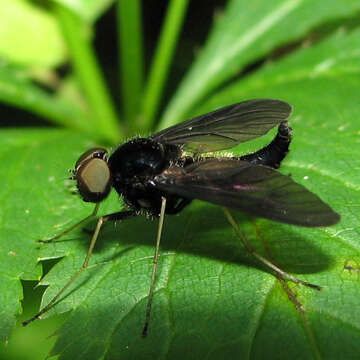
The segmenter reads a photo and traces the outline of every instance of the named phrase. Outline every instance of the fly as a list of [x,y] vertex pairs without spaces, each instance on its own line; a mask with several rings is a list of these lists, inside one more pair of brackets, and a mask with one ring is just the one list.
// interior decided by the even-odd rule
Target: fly
[[[119,146],[110,156],[104,148],[93,148],[81,155],[72,171],[80,195],[84,201],[95,203],[94,211],[87,217],[55,237],[41,242],[51,242],[68,233],[92,217],[97,215],[100,204],[109,194],[112,187],[124,198],[127,209],[100,217],[97,222],[84,263],[81,267],[49,303],[33,317],[23,323],[24,326],[35,320],[51,308],[57,300],[87,266],[103,223],[109,221],[120,221],[144,212],[152,216],[159,217],[159,223],[144,327],[141,335],[146,336],[149,324],[160,241],[165,214],[177,214],[195,199],[202,200],[225,207],[225,215],[237,233],[238,228],[227,207],[282,223],[308,227],[320,227],[336,224],[341,217],[316,195],[297,183],[290,177],[282,174],[276,170],[288,152],[291,139],[291,129],[286,122],[292,111],[290,104],[279,100],[265,99],[256,99],[228,106],[184,122],[161,131],[147,138],[136,138]],[[277,125],[278,129],[276,136],[268,145],[256,152],[242,156],[222,157],[203,154],[229,149],[239,144],[262,136]],[[245,247],[259,260],[278,274],[282,278],[320,290],[319,286],[298,279],[280,269],[252,249],[244,237],[241,237]]]

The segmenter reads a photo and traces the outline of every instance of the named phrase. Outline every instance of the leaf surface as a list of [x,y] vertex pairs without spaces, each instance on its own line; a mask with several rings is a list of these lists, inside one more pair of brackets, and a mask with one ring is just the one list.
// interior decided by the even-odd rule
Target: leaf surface
[[[330,228],[308,229],[283,225],[234,213],[242,230],[256,249],[284,269],[307,281],[323,286],[322,292],[288,284],[288,289],[246,253],[218,207],[196,201],[178,216],[166,218],[159,275],[148,339],[142,339],[140,335],[144,318],[156,229],[156,223],[142,217],[103,230],[100,248],[92,262],[106,264],[95,266],[79,281],[79,285],[53,311],[66,311],[75,307],[68,322],[58,331],[59,339],[53,351],[65,359],[74,355],[75,348],[80,350],[78,357],[88,356],[95,359],[103,355],[106,359],[129,358],[183,358],[196,359],[204,356],[210,359],[241,357],[264,358],[271,352],[281,358],[331,358],[340,353],[350,360],[360,353],[360,315],[356,309],[360,293],[359,272],[359,207],[360,201],[359,162],[360,146],[358,121],[357,82],[353,75],[359,72],[359,32],[339,34],[312,48],[302,50],[278,63],[262,69],[244,82],[232,85],[203,108],[235,101],[235,95],[241,96],[240,86],[244,88],[244,96],[281,98],[293,104],[295,109],[291,124],[294,129],[294,138],[290,152],[281,170],[316,193],[342,215],[342,222]],[[45,297],[45,304],[65,281],[63,276],[65,269],[75,270],[83,259],[85,247],[73,234],[77,246],[83,246],[82,257],[76,254],[72,243],[72,256],[65,257],[43,281],[51,285]],[[60,248],[58,244],[42,248],[44,257],[56,255]],[[240,153],[260,145],[260,141],[246,144],[235,151]],[[334,67],[325,68],[329,58],[333,59]],[[75,336],[80,330],[85,335],[80,339]]]
[[[296,277],[324,287],[321,292],[279,281],[246,252],[218,207],[196,201],[177,216],[166,216],[158,274],[148,338],[141,337],[152,264],[157,222],[140,217],[116,224],[107,224],[102,231],[88,268],[47,315],[73,310],[68,319],[57,333],[58,339],[52,353],[62,359],[191,359],[268,358],[270,354],[275,359],[338,359],[357,359],[360,352],[360,313],[358,309],[360,294],[359,218],[360,198],[359,176],[360,160],[359,103],[360,41],[359,31],[341,33],[308,49],[302,49],[276,63],[265,66],[241,81],[233,83],[208,101],[197,111],[203,112],[231,103],[254,97],[280,98],[291,103],[295,110],[291,118],[294,136],[290,151],[279,171],[290,175],[330,204],[342,217],[341,223],[333,227],[312,229],[289,226],[232,212],[240,227],[256,250]],[[41,274],[37,259],[62,258],[40,282],[50,285],[44,295],[43,304],[47,303],[82,264],[89,244],[89,236],[80,230],[68,234],[63,241],[51,244],[37,244],[34,240],[53,236],[90,213],[93,208],[70,193],[66,185],[66,169],[73,166],[80,153],[96,144],[83,135],[68,131],[38,130],[19,131],[9,130],[0,132],[1,177],[4,185],[0,188],[1,247],[1,308],[7,311],[0,318],[0,330],[3,338],[7,337],[19,308],[18,300],[22,297],[19,279],[37,279]],[[123,206],[113,194],[101,208],[101,214],[120,210]],[[239,146],[234,152],[241,153],[256,149],[271,139],[271,134],[265,138]],[[90,229],[94,227],[93,222],[86,226]]]

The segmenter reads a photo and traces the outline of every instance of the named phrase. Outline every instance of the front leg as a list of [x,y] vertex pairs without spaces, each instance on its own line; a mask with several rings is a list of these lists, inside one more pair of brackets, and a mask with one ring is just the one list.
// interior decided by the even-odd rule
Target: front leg
[[48,304],[33,317],[23,322],[22,325],[25,326],[37,319],[42,315],[48,311],[54,305],[57,300],[75,280],[87,267],[95,245],[101,228],[104,222],[111,221],[123,220],[136,215],[136,211],[123,211],[106,215],[99,218],[94,232],[91,240],[87,254],[84,261],[82,265],[78,270],[69,280],[64,286],[52,299]]
[[124,220],[128,218],[133,217],[137,215],[137,212],[134,210],[130,210],[126,211],[123,211],[110,214],[106,215],[102,217],[104,222],[107,221],[117,221]]

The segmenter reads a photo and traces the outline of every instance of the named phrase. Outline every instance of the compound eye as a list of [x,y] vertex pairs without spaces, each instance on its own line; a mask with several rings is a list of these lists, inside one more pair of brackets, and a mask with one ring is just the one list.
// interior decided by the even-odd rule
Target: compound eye
[[77,186],[80,193],[84,201],[98,203],[105,199],[108,195],[110,191],[111,187],[111,180],[110,171],[108,165],[106,161],[100,158],[95,157],[81,161],[77,168],[76,174]]
[[98,158],[107,161],[107,155],[108,153],[106,149],[99,147],[95,147],[97,148],[92,148],[82,154],[77,161],[75,165],[75,171],[77,171],[79,166],[84,162],[87,160],[94,158]]

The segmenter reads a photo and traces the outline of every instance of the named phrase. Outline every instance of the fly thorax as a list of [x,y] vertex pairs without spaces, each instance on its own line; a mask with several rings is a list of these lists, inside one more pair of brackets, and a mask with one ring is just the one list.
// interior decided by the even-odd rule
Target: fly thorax
[[137,138],[119,147],[109,158],[109,165],[112,176],[113,185],[118,193],[123,193],[125,188],[137,183],[146,183],[147,179],[151,178],[160,173],[169,166],[169,160],[167,159],[163,145],[150,139]]

